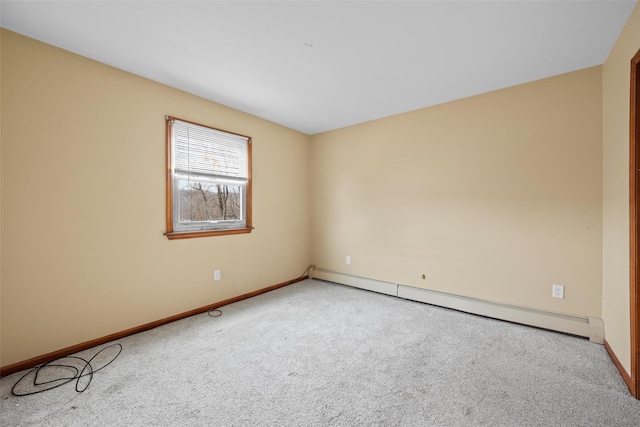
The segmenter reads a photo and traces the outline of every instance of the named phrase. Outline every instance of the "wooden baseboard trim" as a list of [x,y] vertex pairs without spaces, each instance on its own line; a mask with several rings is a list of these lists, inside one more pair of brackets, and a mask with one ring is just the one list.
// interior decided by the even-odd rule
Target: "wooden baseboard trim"
[[606,339],[604,341],[604,346],[612,361],[614,365],[619,372],[633,396],[632,381],[630,375],[626,371],[610,346]]
[[2,377],[52,361],[62,357],[131,335],[142,332],[182,319],[246,299],[307,279],[309,276],[303,276],[295,279],[287,281],[248,293],[222,301],[152,322],[108,335],[103,337],[88,341],[52,352],[23,361],[6,366],[0,368],[0,377]]

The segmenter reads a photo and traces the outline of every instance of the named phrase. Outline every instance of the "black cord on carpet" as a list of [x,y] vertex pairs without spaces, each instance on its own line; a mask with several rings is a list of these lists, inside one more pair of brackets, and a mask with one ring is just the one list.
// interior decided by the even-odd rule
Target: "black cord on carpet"
[[[220,310],[216,309],[212,309],[207,311],[207,314],[212,317],[219,317],[223,314]],[[315,268],[315,265],[310,265],[302,274],[302,275],[298,277],[301,278],[309,275],[309,273],[310,269]]]
[[[76,379],[76,384],[75,388],[78,393],[82,393],[87,389],[91,382],[94,374],[109,365],[119,356],[122,351],[122,345],[117,343],[103,348],[88,360],[77,356],[65,356],[34,368],[25,373],[12,387],[11,392],[14,396],[26,396],[41,393],[64,385]],[[91,363],[98,356],[103,352],[112,348],[118,348],[117,352],[108,362],[96,369]],[[60,376],[45,380],[41,377],[46,377],[48,368],[60,368],[70,370],[69,376]],[[19,385],[23,385],[27,384],[27,379],[31,374],[33,377],[33,384],[24,387],[28,391],[16,391]],[[85,384],[81,386],[80,382],[83,377],[88,377]],[[61,364],[60,362],[66,359],[71,359],[73,360]],[[71,365],[72,361],[75,361],[77,366]]]

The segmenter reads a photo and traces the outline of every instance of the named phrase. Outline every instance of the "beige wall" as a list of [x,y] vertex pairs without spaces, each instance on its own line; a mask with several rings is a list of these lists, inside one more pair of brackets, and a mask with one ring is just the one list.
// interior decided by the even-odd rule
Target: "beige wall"
[[630,268],[629,249],[629,105],[630,83],[630,60],[640,48],[640,5],[636,6],[603,66],[603,293],[602,312],[605,323],[606,339],[624,367],[630,374],[630,325],[629,272]]
[[[298,277],[309,265],[309,136],[21,36],[2,29],[2,118],[1,180],[2,184],[1,361],[3,366]],[[165,221],[165,120],[166,114],[253,136],[253,219],[255,229],[252,234],[170,241],[163,236]],[[222,281],[213,282],[213,269],[221,269]]]
[[[311,145],[312,261],[318,268],[477,298],[575,315],[601,317],[602,201],[601,70],[600,66],[313,136]],[[551,299],[553,283],[565,285],[566,299]],[[346,255],[351,256],[352,265],[345,265]]]

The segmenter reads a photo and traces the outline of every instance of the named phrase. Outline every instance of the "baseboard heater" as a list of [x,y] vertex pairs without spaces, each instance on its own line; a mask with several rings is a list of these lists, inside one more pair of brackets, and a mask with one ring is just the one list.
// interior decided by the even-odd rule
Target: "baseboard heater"
[[318,279],[359,288],[405,299],[434,305],[488,317],[585,337],[596,343],[602,344],[604,339],[604,322],[600,318],[574,316],[513,305],[499,303],[447,293],[408,286],[400,284],[382,281],[339,273],[321,269],[313,269],[310,275],[313,279]]

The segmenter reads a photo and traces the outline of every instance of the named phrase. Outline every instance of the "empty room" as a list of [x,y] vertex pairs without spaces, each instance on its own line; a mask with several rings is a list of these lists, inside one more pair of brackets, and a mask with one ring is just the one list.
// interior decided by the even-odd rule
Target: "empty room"
[[8,426],[184,425],[633,426],[640,426],[640,226],[640,6],[636,0],[534,1],[0,1],[0,424]]

